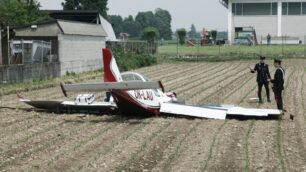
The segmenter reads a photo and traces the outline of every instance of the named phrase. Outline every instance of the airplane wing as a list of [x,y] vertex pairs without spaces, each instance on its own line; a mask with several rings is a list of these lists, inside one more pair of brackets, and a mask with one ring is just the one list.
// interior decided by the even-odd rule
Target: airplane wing
[[31,100],[21,97],[23,96],[17,95],[20,102],[21,101],[22,102],[38,109],[51,110],[58,111],[67,110],[71,111],[75,110],[80,111],[87,111],[85,110],[92,111],[103,111],[113,109],[117,107],[116,105],[110,102],[96,102],[96,101],[89,104],[78,104],[73,101],[51,101]]
[[145,82],[139,81],[141,82],[135,81],[131,81],[133,82],[110,82],[98,83],[94,83],[74,84],[61,84],[61,86],[64,92],[73,92],[90,91],[94,91],[92,92],[99,91],[105,91],[114,89],[115,90],[130,90],[149,89],[158,89],[161,87],[160,86],[159,82]]
[[231,105],[216,105],[196,106],[186,105],[182,104],[172,103],[162,103],[161,106],[160,112],[163,113],[178,115],[189,116],[208,118],[215,119],[225,119],[226,117],[235,116],[257,117],[261,117],[278,116],[282,114],[282,111],[275,109],[262,109],[244,108]]
[[188,105],[173,103],[162,103],[161,105],[160,112],[163,113],[171,114],[176,115],[190,116],[195,117],[209,118],[216,119],[225,119],[226,117],[226,111],[221,109],[213,109],[205,107],[200,107]]

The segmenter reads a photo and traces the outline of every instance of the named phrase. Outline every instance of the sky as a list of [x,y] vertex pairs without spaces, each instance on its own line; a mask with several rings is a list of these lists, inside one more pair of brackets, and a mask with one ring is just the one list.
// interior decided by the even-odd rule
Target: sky
[[[216,29],[219,31],[227,31],[227,9],[219,3],[219,0],[108,0],[108,15],[119,15],[123,17],[128,17],[129,15],[136,16],[138,12],[143,11],[153,11],[158,8],[164,9],[169,11],[172,17],[172,30],[174,31],[179,28],[185,28],[186,30],[190,30],[191,24],[194,24],[197,30],[200,31],[204,28],[207,29]],[[64,0],[38,0],[42,6],[41,9],[62,9],[61,3]]]

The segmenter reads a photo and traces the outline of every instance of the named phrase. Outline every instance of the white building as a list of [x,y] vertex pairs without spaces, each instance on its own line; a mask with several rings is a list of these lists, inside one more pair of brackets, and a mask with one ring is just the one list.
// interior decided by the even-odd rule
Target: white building
[[15,40],[42,40],[47,41],[52,43],[51,53],[50,53],[53,57],[57,58],[60,63],[60,75],[64,75],[68,72],[73,72],[78,73],[86,71],[90,71],[100,69],[102,68],[102,48],[105,48],[106,44],[106,40],[107,34],[101,25],[97,24],[93,24],[74,21],[58,20],[42,23],[36,25],[21,27],[15,29],[16,36]]
[[252,27],[255,29],[256,35],[258,42],[265,41],[268,34],[272,35],[272,41],[277,41],[278,37],[286,36],[287,41],[299,42],[300,41],[304,43],[306,34],[306,0],[219,0],[228,10],[228,40],[233,43],[238,31],[245,27]]

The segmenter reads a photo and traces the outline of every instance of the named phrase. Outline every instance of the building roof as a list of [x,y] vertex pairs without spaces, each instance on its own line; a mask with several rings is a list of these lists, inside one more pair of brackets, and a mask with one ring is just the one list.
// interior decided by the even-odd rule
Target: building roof
[[100,36],[105,37],[108,35],[100,24],[95,24],[79,22],[75,21],[57,20],[52,20],[54,21],[50,21],[36,24],[33,30],[33,25],[24,26],[16,28],[15,27],[16,36],[33,36],[38,37],[49,36],[53,37],[58,36],[59,33],[70,35],[77,35],[96,36]]
[[47,14],[48,12],[51,18],[64,20],[77,21],[82,22],[99,24],[100,23],[99,19],[99,12],[96,10],[46,10]]
[[57,20],[57,22],[59,25],[61,29],[64,34],[75,35],[82,35],[99,36],[107,36],[106,32],[105,31],[101,25],[85,23],[73,21]]

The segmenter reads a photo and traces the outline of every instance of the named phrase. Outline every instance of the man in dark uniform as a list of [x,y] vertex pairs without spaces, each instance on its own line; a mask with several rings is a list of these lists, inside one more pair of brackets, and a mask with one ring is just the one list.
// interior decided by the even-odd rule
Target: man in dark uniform
[[255,73],[256,70],[257,74],[257,78],[258,88],[258,93],[259,103],[263,103],[261,94],[262,90],[262,88],[263,84],[266,90],[267,98],[268,103],[269,102],[271,102],[270,99],[269,81],[271,78],[269,70],[268,64],[265,63],[265,58],[264,56],[260,56],[260,63],[257,63],[253,70],[250,66],[251,73]]
[[284,89],[284,80],[285,72],[283,68],[281,66],[281,60],[275,59],[274,61],[274,65],[276,69],[274,77],[275,78],[270,81],[273,83],[273,87],[272,87],[275,97],[276,102],[277,104],[277,108],[280,110],[284,110],[283,107],[282,92]]

